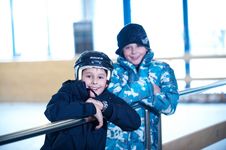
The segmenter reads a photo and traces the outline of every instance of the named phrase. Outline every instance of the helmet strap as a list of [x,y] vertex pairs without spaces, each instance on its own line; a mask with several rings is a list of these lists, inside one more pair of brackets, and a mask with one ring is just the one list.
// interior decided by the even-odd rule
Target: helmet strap
[[98,96],[92,89],[88,88],[87,89],[89,93],[91,91],[95,96],[96,98]]

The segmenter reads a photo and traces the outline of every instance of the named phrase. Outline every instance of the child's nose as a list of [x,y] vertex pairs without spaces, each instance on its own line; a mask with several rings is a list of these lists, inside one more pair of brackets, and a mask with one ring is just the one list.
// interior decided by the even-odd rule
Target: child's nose
[[97,79],[95,78],[92,79],[92,84],[97,84]]
[[131,47],[131,52],[132,54],[136,53],[136,48],[135,47]]

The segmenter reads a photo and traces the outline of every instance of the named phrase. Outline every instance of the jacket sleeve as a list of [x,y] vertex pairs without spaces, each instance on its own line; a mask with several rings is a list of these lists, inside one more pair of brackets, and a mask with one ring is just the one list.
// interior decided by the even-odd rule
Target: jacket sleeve
[[169,115],[174,113],[176,109],[177,103],[178,105],[179,96],[177,82],[174,73],[173,69],[167,64],[164,64],[164,66],[160,74],[159,73],[160,78],[158,79],[149,79],[161,88],[161,92],[155,95],[151,96],[146,99],[142,99],[141,102],[142,102],[149,106],[154,108],[157,111],[164,114]]
[[141,121],[139,116],[135,110],[128,104],[122,99],[115,95],[111,93],[107,90],[106,90],[96,98],[101,101],[107,101],[108,105],[107,109],[103,112],[104,117],[109,121],[120,127],[122,130],[127,131],[131,131],[135,130],[139,128],[141,124]]
[[44,113],[48,120],[52,122],[67,119],[76,119],[83,118],[88,116],[96,114],[96,110],[94,105],[90,103],[85,103],[85,101],[88,97],[88,93],[85,87],[85,84],[81,81],[68,81],[62,84],[62,86],[57,93],[53,95],[51,99],[47,105],[46,109]]

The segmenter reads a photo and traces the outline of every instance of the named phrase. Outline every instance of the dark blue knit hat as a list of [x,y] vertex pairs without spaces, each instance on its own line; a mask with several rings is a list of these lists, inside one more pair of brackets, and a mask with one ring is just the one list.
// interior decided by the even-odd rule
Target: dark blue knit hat
[[149,40],[146,33],[144,29],[141,25],[133,23],[130,23],[123,27],[121,31],[119,32],[117,36],[118,48],[116,51],[116,54],[123,56],[123,52],[122,51],[123,47],[127,45],[132,43],[136,43],[145,46],[149,51],[150,49],[150,47]]

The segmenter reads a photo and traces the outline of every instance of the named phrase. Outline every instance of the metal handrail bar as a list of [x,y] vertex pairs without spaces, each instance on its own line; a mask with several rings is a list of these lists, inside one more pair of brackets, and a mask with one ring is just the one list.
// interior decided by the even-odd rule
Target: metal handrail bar
[[[0,136],[0,145],[2,145],[18,141],[29,138],[57,131],[65,129],[72,127],[78,126],[84,124],[88,122],[85,118],[81,119],[71,119],[55,122],[54,122],[44,125],[32,128],[25,130],[20,131]],[[208,85],[195,88],[192,88],[184,90],[179,92],[180,96],[182,96],[194,93],[200,92],[213,88],[220,86],[226,85],[226,80],[222,80],[224,81],[219,81]],[[135,108],[140,107],[144,109],[149,111],[149,114],[151,111],[155,111],[154,109],[147,106],[144,106],[146,105],[141,103],[137,103],[132,106]],[[150,122],[150,117],[145,117],[149,120],[146,120],[146,122]],[[160,140],[161,138],[161,132],[160,134]],[[158,124],[161,125],[161,124],[162,123]],[[150,142],[149,139],[148,142]],[[150,129],[150,124],[149,127]]]
[[43,125],[36,127],[24,130],[23,130],[0,136],[0,145],[8,144],[14,142],[37,136],[44,134],[45,134],[58,131],[69,128],[77,126],[84,124],[88,122],[85,118],[81,118],[83,119],[70,119],[59,121],[54,122]]
[[221,86],[226,85],[226,80],[220,80],[222,81],[218,81],[207,85],[198,87],[196,88],[191,88],[183,90],[179,92],[180,96],[184,96],[186,95],[193,94],[197,93],[202,92],[209,89]]
[[[50,123],[40,126],[32,128],[19,131],[3,135],[0,136],[0,146],[3,145],[22,140],[30,138],[44,134],[48,134],[49,133],[58,131],[69,128],[78,126],[90,122],[83,118],[81,119],[70,119],[54,122]],[[150,142],[149,141],[151,140],[150,133],[147,131],[150,131],[150,112],[157,112],[154,109],[142,103],[136,102],[138,103],[134,103],[132,106],[134,109],[139,108],[139,107],[144,109],[145,113],[145,119],[146,117],[145,124],[145,129],[146,127],[145,134],[145,138],[146,136],[148,140],[145,140],[145,145],[149,150],[150,144]]]
[[[81,118],[83,119],[70,119],[59,121],[54,122],[43,125],[36,127],[23,130],[7,134],[3,135],[0,136],[0,146],[3,145],[22,140],[30,138],[44,134],[48,134],[49,133],[58,131],[69,128],[74,127],[90,122],[91,121],[87,121],[86,118]],[[133,104],[135,105],[131,106],[135,109],[139,107],[143,107],[145,111],[145,108],[148,109],[149,113],[153,109],[142,104],[136,103]]]
[[182,59],[186,60],[195,59],[219,59],[226,58],[226,55],[198,55],[184,54],[183,56],[173,57],[158,57],[155,59],[160,60],[171,60]]
[[177,80],[190,81],[196,81],[194,80],[198,81],[197,80],[201,81],[210,80],[216,80],[217,81],[222,80],[226,80],[226,77],[214,77],[202,78],[194,77],[196,78],[192,77],[187,78],[189,77],[185,77],[183,78],[177,78]]

